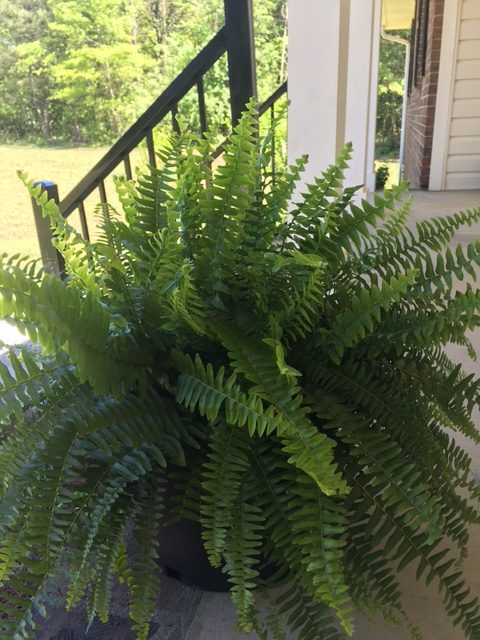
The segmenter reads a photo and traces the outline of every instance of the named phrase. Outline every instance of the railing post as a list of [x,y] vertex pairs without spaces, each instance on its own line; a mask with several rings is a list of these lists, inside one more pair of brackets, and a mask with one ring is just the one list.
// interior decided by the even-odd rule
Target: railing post
[[256,97],[256,77],[253,24],[252,0],[224,0],[226,47],[227,51],[230,95],[231,103],[232,121],[233,127],[238,121],[241,114],[250,98]]
[[[63,258],[55,248],[52,243],[53,237],[49,219],[43,216],[41,209],[32,197],[32,205],[43,265],[45,270],[61,278],[64,276],[65,268],[65,264]],[[47,193],[49,199],[53,199],[58,205],[59,201],[58,188],[54,182],[48,181],[35,182],[33,186],[42,186],[42,191]]]

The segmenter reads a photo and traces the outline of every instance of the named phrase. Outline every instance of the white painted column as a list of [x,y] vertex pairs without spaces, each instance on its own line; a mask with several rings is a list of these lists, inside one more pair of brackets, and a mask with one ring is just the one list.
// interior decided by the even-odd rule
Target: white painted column
[[346,141],[351,140],[354,144],[354,157],[347,178],[347,184],[366,184],[374,189],[373,167],[381,0],[289,0],[289,21],[288,90],[290,105],[288,124],[288,155],[290,163],[303,153],[309,154],[309,162],[305,178],[308,183],[330,164]]
[[349,0],[288,0],[288,95],[290,102],[288,118],[288,157],[291,162],[305,152],[310,156],[305,177],[308,182],[332,162],[344,140],[344,118],[346,102]]
[[364,185],[367,192],[375,191],[375,177],[374,166],[378,80],[379,49],[381,20],[381,0],[351,0],[347,98],[345,138],[353,143],[353,154],[349,169],[346,173],[346,185]]

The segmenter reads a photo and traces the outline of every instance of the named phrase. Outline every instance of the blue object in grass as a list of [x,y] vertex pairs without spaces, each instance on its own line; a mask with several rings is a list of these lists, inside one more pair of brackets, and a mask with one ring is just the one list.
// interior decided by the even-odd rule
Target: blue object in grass
[[43,187],[41,188],[46,188],[54,186],[56,186],[56,183],[52,181],[46,180],[42,181],[40,181],[34,182],[34,187],[39,186]]

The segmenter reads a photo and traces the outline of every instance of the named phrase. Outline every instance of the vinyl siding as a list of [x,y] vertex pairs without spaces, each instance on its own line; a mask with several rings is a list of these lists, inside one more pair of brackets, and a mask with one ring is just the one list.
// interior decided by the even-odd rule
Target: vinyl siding
[[463,0],[455,72],[452,110],[445,181],[445,189],[480,189],[480,0]]

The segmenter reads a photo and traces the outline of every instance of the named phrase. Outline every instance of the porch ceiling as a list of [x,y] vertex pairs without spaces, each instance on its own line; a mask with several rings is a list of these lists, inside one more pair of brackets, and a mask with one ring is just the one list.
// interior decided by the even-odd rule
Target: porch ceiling
[[406,29],[410,28],[414,14],[415,4],[415,0],[383,0],[382,5],[382,27],[387,30]]

